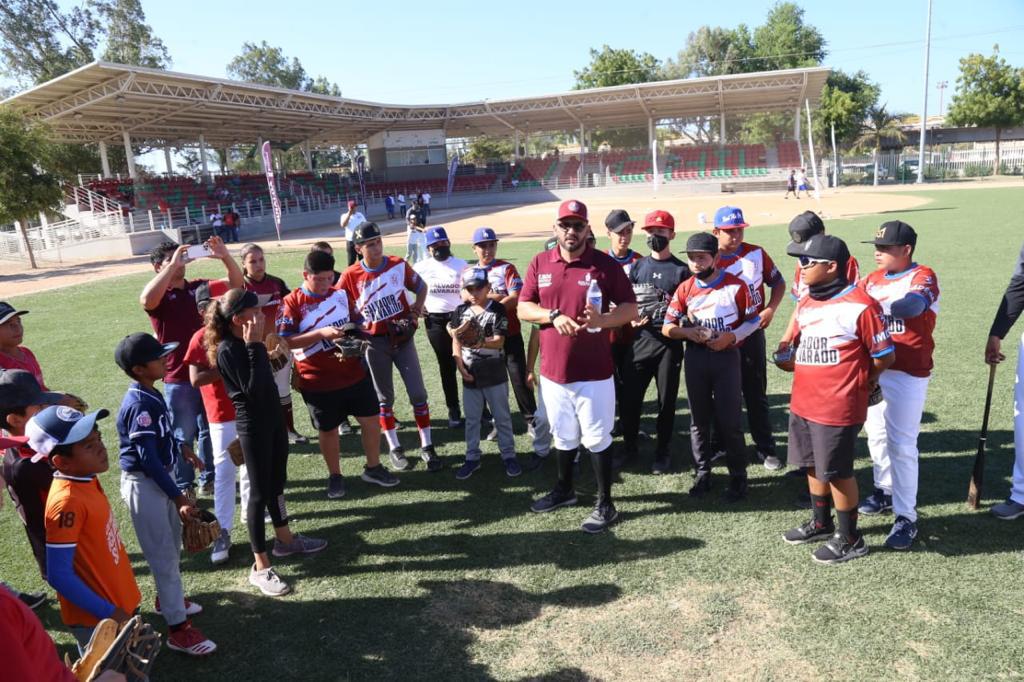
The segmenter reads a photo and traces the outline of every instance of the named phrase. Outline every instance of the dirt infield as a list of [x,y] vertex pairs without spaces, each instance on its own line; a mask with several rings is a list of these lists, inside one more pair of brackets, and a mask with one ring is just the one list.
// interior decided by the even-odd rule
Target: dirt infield
[[[611,209],[626,209],[634,219],[640,221],[645,213],[656,208],[667,210],[676,218],[676,231],[687,232],[709,227],[716,209],[725,204],[741,206],[748,222],[754,227],[786,223],[796,214],[805,210],[817,211],[827,220],[843,219],[865,214],[914,208],[929,202],[926,198],[894,191],[874,191],[870,188],[845,188],[840,192],[824,191],[819,199],[784,199],[780,192],[769,193],[689,195],[660,195],[617,192],[613,187],[596,198],[592,190],[585,202],[599,238],[604,236],[603,219]],[[490,206],[473,209],[437,210],[429,221],[431,225],[444,225],[455,244],[467,244],[474,228],[485,225],[494,228],[501,239],[541,239],[549,236],[559,201],[524,205]],[[0,265],[0,288],[3,298],[70,286],[87,281],[91,281],[151,270],[148,258],[140,257],[114,261],[69,263],[42,266],[38,271],[28,271],[18,264]],[[325,225],[293,232],[279,246],[275,240],[257,240],[269,253],[307,248],[313,241],[328,240],[337,248],[344,246],[334,222]],[[401,221],[388,221],[383,226],[386,234],[385,242],[392,253],[404,253],[405,236]]]

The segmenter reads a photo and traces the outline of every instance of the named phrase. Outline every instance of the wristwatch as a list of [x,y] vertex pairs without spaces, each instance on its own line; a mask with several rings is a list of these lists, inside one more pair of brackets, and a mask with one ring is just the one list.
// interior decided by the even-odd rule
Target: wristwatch
[[554,323],[555,319],[563,314],[558,308],[554,308],[549,311],[549,322]]

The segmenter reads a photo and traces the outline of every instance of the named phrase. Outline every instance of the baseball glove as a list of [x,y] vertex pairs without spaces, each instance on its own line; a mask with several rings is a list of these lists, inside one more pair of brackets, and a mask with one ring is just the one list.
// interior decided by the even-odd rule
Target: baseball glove
[[634,288],[636,297],[639,317],[648,319],[650,323],[654,324],[662,322],[664,320],[668,305],[667,297],[666,293],[657,287],[648,286]]
[[144,623],[138,615],[125,622],[119,633],[117,623],[110,619],[101,620],[97,625],[82,657],[72,664],[66,654],[65,662],[79,682],[91,682],[107,671],[121,672],[129,682],[142,682],[149,679],[149,675],[161,646],[161,638],[151,625]]
[[339,360],[358,359],[363,358],[369,345],[369,341],[354,335],[344,336],[333,341],[335,348],[334,352]]
[[230,442],[227,447],[227,451],[232,462],[236,466],[241,466],[245,463],[242,449],[239,438],[236,438]]
[[190,518],[184,523],[182,529],[183,543],[187,551],[192,554],[200,552],[209,547],[220,534],[221,528],[215,516],[207,510],[199,510],[198,515]]
[[60,402],[61,405],[68,406],[85,414],[88,410],[88,404],[82,398],[70,393],[64,393],[64,397]]
[[275,333],[270,333],[265,338],[264,343],[267,349],[271,365],[273,372],[277,372],[287,365],[291,357],[291,352],[286,342],[280,336]]
[[485,332],[482,326],[479,322],[476,317],[470,317],[463,322],[456,328],[448,326],[449,333],[465,348],[478,348],[483,345],[485,338]]
[[417,328],[417,324],[414,319],[406,317],[397,319],[387,320],[387,335],[392,347],[397,347],[411,340]]

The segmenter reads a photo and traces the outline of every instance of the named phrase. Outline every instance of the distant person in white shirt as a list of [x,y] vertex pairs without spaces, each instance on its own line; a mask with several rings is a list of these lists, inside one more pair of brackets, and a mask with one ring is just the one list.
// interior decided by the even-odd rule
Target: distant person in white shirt
[[423,198],[423,205],[426,216],[430,217],[431,213],[430,204],[431,200],[431,196],[429,192],[424,192],[422,196]]
[[400,215],[405,216],[407,211],[407,207],[406,198],[404,193],[400,192],[397,197],[398,209]]
[[809,182],[806,174],[805,169],[801,168],[798,175],[798,185],[797,187],[796,198],[799,199],[801,190],[805,192],[805,197],[810,197],[809,188]]
[[209,219],[212,226],[214,235],[228,241],[223,234],[222,235],[224,222],[223,221],[223,216],[218,210],[209,215]]
[[353,264],[359,259],[355,249],[354,236],[354,231],[362,224],[367,221],[365,216],[357,210],[358,203],[354,200],[349,200],[347,205],[349,210],[341,216],[340,225],[343,230],[346,243],[348,262],[348,266]]
[[436,356],[449,417],[449,428],[459,428],[463,426],[459,401],[458,372],[452,349],[452,341],[446,327],[454,310],[462,303],[461,290],[461,276],[467,265],[466,261],[451,255],[451,243],[444,227],[430,227],[425,234],[425,243],[430,256],[416,263],[413,268],[427,286],[427,294],[424,302],[426,334]]

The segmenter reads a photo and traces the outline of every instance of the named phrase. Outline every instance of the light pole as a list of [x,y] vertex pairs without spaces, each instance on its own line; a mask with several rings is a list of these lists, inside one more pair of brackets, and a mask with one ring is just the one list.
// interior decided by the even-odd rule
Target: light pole
[[943,103],[944,99],[944,91],[948,86],[948,81],[943,80],[938,82],[936,86],[939,92],[939,114],[941,117],[944,113]]
[[918,164],[916,184],[921,184],[924,180],[924,166],[927,114],[928,83],[929,71],[930,45],[932,0],[928,0],[927,9],[925,52],[924,67],[924,75],[923,102],[921,116]]

